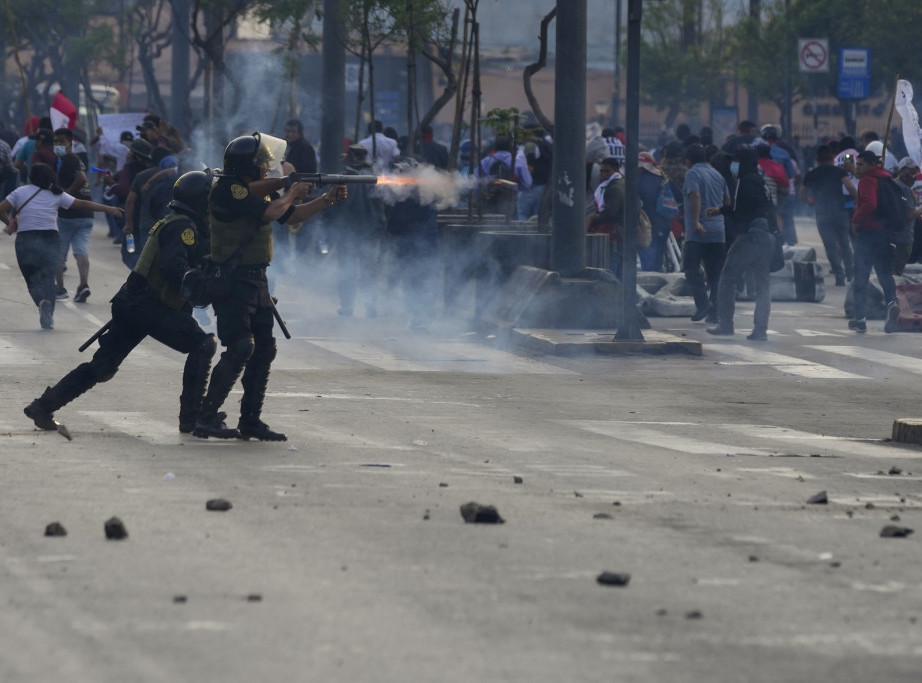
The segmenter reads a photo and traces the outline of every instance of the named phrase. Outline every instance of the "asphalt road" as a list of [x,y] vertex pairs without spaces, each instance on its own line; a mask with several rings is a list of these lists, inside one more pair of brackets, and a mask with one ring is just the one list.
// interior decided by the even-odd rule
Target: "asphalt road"
[[[37,681],[479,681],[796,682],[919,681],[922,676],[922,450],[888,442],[893,419],[919,415],[919,335],[883,333],[879,321],[862,337],[848,331],[842,312],[843,288],[831,288],[821,304],[774,303],[768,343],[710,338],[703,325],[680,319],[652,319],[654,328],[704,341],[705,355],[551,358],[494,347],[452,321],[439,321],[427,332],[409,332],[396,301],[377,319],[339,319],[324,263],[281,279],[277,291],[295,339],[279,342],[265,418],[289,435],[287,444],[203,441],[176,432],[182,357],[153,343],[144,343],[114,378],[58,412],[74,439],[34,430],[22,407],[87,356],[75,350],[109,316],[107,303],[127,274],[100,227],[92,245],[91,297],[86,304],[59,302],[54,331],[42,331],[17,269],[10,237],[0,239],[0,448],[0,681]],[[470,501],[497,506],[505,525],[465,524],[458,507]],[[116,514],[128,529],[127,540],[106,541],[102,524]],[[602,571],[630,573],[628,586],[602,586],[595,580]],[[909,538],[881,538],[886,524],[917,529]],[[736,329],[748,331],[752,304],[739,305]],[[229,512],[205,511],[212,497],[232,502]],[[68,536],[44,537],[45,526],[58,520]],[[826,490],[828,505],[805,503]],[[227,402],[233,416],[239,390]],[[802,224],[803,240],[816,237]]]

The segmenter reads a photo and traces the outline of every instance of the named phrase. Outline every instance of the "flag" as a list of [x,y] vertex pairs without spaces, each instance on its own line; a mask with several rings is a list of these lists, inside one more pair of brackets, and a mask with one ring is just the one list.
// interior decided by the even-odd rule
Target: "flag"
[[77,108],[60,90],[55,96],[51,106],[50,115],[53,130],[66,127],[73,130],[77,120]]
[[918,113],[912,103],[913,97],[913,89],[911,83],[905,80],[898,80],[895,101],[895,107],[902,119],[903,123],[902,129],[905,146],[909,155],[916,164],[922,165],[922,128],[920,128]]

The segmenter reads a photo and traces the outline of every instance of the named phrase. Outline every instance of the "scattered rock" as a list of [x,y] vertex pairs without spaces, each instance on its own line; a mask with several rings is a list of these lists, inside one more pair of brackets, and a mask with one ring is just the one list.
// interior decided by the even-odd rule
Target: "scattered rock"
[[254,594],[249,594],[246,598],[248,602],[261,602],[263,598],[261,594],[260,594],[252,593]]
[[812,496],[807,500],[807,504],[828,504],[828,499],[827,492],[824,490]]
[[901,518],[900,517],[898,514],[894,514],[890,517],[890,521],[900,521]]
[[183,595],[175,595],[173,598],[173,603],[175,604],[179,604],[186,603],[187,601],[187,596]]
[[750,555],[748,559],[749,559],[749,562],[758,562],[759,560],[759,558],[758,557],[754,555]]
[[849,518],[852,518],[854,515],[854,511],[852,510],[848,510],[847,509],[846,514]]
[[880,537],[887,538],[904,538],[913,533],[913,529],[891,525],[887,525],[880,531]]
[[600,585],[615,586],[625,586],[629,583],[631,576],[629,573],[619,573],[606,571],[598,575],[596,580]]
[[465,523],[497,524],[503,524],[505,521],[499,514],[497,510],[494,506],[482,505],[475,502],[469,502],[460,506],[460,511]]
[[892,476],[896,476],[902,474],[902,470],[898,467],[894,466],[893,465],[888,472],[888,474]]
[[523,484],[524,481],[522,477],[518,476],[514,476],[514,484]]
[[841,567],[841,562],[839,561],[833,561],[828,564],[832,568],[837,568]]
[[611,515],[607,513],[597,513],[593,515],[593,519],[613,519],[612,515]]
[[446,488],[450,485],[446,482],[440,482],[439,485],[439,487]]
[[875,509],[875,505],[873,503],[869,502],[864,507],[869,510]]
[[423,516],[423,520],[426,521],[430,520],[430,510],[428,509],[426,509],[424,514]]
[[665,608],[661,608],[656,611],[656,615],[659,616],[666,616],[668,613],[666,609]]
[[52,522],[46,526],[45,530],[44,535],[50,537],[59,537],[67,536],[67,532],[65,528],[58,522]]
[[578,498],[582,498],[583,496],[584,495],[577,491],[574,491],[574,496]]
[[206,510],[211,511],[228,511],[233,507],[231,502],[225,499],[219,498],[217,499],[211,499],[206,502]]
[[614,501],[613,504],[613,506],[621,506],[621,502],[619,501]]
[[128,537],[128,532],[122,521],[114,516],[104,523],[104,527],[105,535],[108,540],[121,540]]
[[380,468],[390,468],[391,466],[390,464],[376,463],[367,463],[360,465],[361,467]]
[[686,613],[685,616],[686,619],[703,619],[703,614],[698,610],[693,610]]

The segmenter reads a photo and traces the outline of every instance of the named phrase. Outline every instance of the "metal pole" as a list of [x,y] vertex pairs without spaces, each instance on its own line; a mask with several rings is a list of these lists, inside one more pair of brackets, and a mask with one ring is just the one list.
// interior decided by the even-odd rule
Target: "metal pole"
[[620,116],[620,96],[621,74],[621,61],[620,57],[621,51],[622,8],[622,0],[616,0],[615,31],[615,51],[614,74],[614,92],[612,100],[612,108],[611,123],[613,127],[620,125],[621,121]]
[[551,251],[552,267],[565,277],[575,277],[585,270],[586,172],[585,158],[586,90],[587,52],[586,47],[587,23],[587,0],[557,0],[556,32],[557,50],[555,72],[555,95],[553,181],[553,227],[551,239]]
[[624,238],[622,257],[622,324],[614,338],[620,340],[643,340],[636,314],[636,295],[637,225],[639,212],[638,179],[640,80],[640,51],[642,8],[642,0],[628,0],[626,123],[625,203]]
[[342,37],[342,20],[337,0],[324,0],[324,16],[322,38],[323,59],[321,109],[321,141],[320,170],[325,173],[340,171],[342,149],[345,131],[345,49]]
[[186,110],[186,106],[189,88],[190,46],[190,7],[189,0],[172,0],[172,47],[170,120],[185,136],[189,131]]
[[817,147],[819,138],[818,131],[818,102],[817,104],[818,96],[818,76],[815,72],[813,75],[813,130],[813,145]]

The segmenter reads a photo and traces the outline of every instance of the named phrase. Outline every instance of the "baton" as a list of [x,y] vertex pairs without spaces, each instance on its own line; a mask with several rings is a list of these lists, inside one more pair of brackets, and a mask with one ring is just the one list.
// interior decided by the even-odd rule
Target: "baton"
[[111,327],[112,321],[111,319],[106,323],[98,330],[85,342],[78,348],[79,352],[84,352],[87,348],[107,331]]
[[273,315],[286,339],[291,339],[291,335],[276,305],[275,298],[271,296],[269,298],[271,305]]

